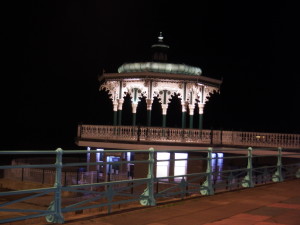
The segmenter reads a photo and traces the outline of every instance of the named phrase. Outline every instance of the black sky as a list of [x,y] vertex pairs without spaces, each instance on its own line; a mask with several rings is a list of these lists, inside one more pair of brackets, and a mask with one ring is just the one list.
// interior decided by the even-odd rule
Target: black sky
[[99,85],[96,77],[103,72],[117,72],[117,68],[124,62],[143,61],[149,58],[150,48],[161,30],[170,48],[171,61],[201,67],[203,75],[223,80],[220,96],[216,96],[207,105],[205,112],[205,128],[237,130],[300,133],[299,87],[299,15],[296,5],[287,1],[276,2],[232,1],[139,1],[74,1],[27,1],[21,4],[13,3],[1,6],[3,59],[2,74],[2,92],[3,131],[1,149],[35,149],[74,148],[77,124],[81,122],[99,124],[107,122],[103,117],[105,108],[110,102],[98,91]]

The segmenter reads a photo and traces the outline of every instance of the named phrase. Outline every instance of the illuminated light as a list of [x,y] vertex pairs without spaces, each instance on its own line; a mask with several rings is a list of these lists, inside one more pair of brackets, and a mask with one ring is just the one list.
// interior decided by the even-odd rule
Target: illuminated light
[[166,64],[165,68],[167,70],[165,71],[172,72],[172,64]]
[[222,158],[224,154],[222,153],[217,153],[218,158]]
[[197,75],[201,75],[202,71],[200,68],[187,65],[183,64],[163,63],[159,62],[143,62],[137,63],[126,63],[122,65],[118,68],[118,72],[120,73],[139,72],[154,72],[167,73],[178,74]]
[[[101,161],[100,158],[101,160],[100,155],[102,153],[99,153],[104,151],[104,149],[96,149],[97,153],[96,154],[96,162],[101,162]],[[99,165],[96,166],[97,170],[98,172],[100,168],[100,166]]]
[[170,153],[166,152],[159,152],[161,153],[157,153],[157,160],[169,160],[170,158]]
[[91,162],[90,161],[90,153],[91,147],[87,147],[87,152],[88,150],[87,157],[87,163]]
[[216,158],[216,153],[212,153],[211,156],[212,158]]
[[[184,159],[186,160],[175,161],[174,166],[174,176],[185,175],[187,172],[187,162],[188,154],[186,153],[175,153],[175,160],[178,159]],[[177,178],[174,179],[176,180],[180,180],[183,178],[179,177]]]
[[160,32],[160,34],[158,38],[158,39],[161,43],[163,40],[162,32]]
[[127,81],[138,81],[142,79],[139,78],[127,78],[123,80]]
[[158,47],[169,48],[169,45],[163,44],[153,44],[152,47]]
[[100,162],[100,153],[97,152],[100,151],[104,151],[104,149],[96,149],[97,153],[96,154],[96,162]]
[[[169,175],[169,161],[158,161],[157,164],[156,173],[156,177],[165,177]],[[170,158],[170,153],[164,152],[159,152],[161,153],[157,153],[157,160],[169,160]]]
[[131,159],[131,152],[127,152],[127,161],[130,161]]

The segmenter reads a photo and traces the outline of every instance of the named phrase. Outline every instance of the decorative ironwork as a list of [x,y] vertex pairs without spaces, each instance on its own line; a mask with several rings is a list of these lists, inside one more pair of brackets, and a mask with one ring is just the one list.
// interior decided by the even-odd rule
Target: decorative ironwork
[[[200,171],[174,176],[155,177],[154,170],[155,160],[155,150],[152,148],[148,150],[105,150],[106,153],[118,153],[133,152],[143,154],[148,154],[148,159],[142,160],[107,162],[93,162],[63,163],[62,157],[66,154],[82,154],[88,152],[84,150],[72,150],[64,151],[60,148],[55,151],[0,151],[0,155],[11,154],[56,154],[56,164],[28,165],[1,165],[0,169],[29,168],[55,168],[56,174],[55,182],[53,187],[36,189],[0,192],[0,198],[3,196],[13,196],[22,195],[26,197],[19,198],[0,204],[0,212],[16,212],[29,213],[25,216],[17,216],[14,214],[12,218],[2,219],[0,223],[5,223],[38,217],[46,217],[47,222],[58,223],[64,223],[63,213],[72,212],[94,208],[107,207],[108,214],[113,210],[112,206],[134,202],[138,202],[142,205],[148,206],[152,206],[162,199],[178,198],[182,199],[191,195],[211,195],[217,192],[222,192],[228,190],[254,187],[255,185],[274,182],[280,182],[287,179],[292,179],[299,178],[300,163],[283,164],[281,158],[285,154],[282,154],[282,149],[278,147],[277,152],[272,151],[267,155],[257,155],[253,156],[254,149],[248,147],[248,155],[244,156],[223,156],[222,159],[247,159],[247,164],[240,168],[226,168],[222,170],[217,170],[212,167],[213,153],[222,151],[221,149],[191,150],[185,152],[207,153],[207,158],[198,157],[187,158],[188,162],[192,160],[207,161],[206,171]],[[72,167],[96,165],[114,165],[123,163],[148,164],[148,168],[146,177],[130,179],[122,178],[124,180],[108,181],[99,181],[91,180],[90,183],[70,185],[63,185],[62,168],[67,167]],[[36,209],[6,208],[14,204],[43,196],[50,196],[54,193],[54,199],[46,210]],[[62,204],[62,192],[70,192],[74,194],[83,194],[87,197],[83,199],[79,198],[77,203]],[[272,157],[278,160],[276,165],[253,165],[253,158]],[[95,150],[90,150],[89,154],[95,154],[100,152]],[[293,157],[298,159],[300,154],[295,152]]]

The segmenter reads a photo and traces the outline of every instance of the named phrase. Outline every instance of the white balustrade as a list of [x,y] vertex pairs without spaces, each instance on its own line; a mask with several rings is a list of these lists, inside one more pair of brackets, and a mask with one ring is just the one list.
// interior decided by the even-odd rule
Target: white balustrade
[[86,125],[85,125],[79,125],[78,130],[78,138],[87,139],[116,140],[141,141],[168,142],[172,142],[210,144],[235,145],[235,146],[272,147],[295,148],[300,148],[300,135],[296,134],[265,133],[251,132],[228,131],[212,130],[185,129],[175,128],[147,127],[123,126]]

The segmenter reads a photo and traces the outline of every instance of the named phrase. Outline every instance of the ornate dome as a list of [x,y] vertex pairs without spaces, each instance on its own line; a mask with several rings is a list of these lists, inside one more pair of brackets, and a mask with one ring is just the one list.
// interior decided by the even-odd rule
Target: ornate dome
[[200,68],[186,65],[184,64],[175,64],[171,63],[155,62],[136,62],[134,63],[126,63],[122,65],[118,68],[118,72],[120,73],[141,72],[153,72],[168,73],[181,74],[192,75],[196,75],[200,76],[202,74],[202,70]]
[[199,76],[202,74],[202,70],[198,67],[188,66],[190,65],[181,64],[169,63],[167,62],[168,58],[167,52],[169,48],[169,45],[165,44],[163,41],[162,31],[158,37],[158,43],[154,44],[151,46],[153,53],[151,62],[143,62],[125,63],[118,68],[118,72],[120,73],[143,72],[155,72],[159,73],[178,74],[195,75]]

